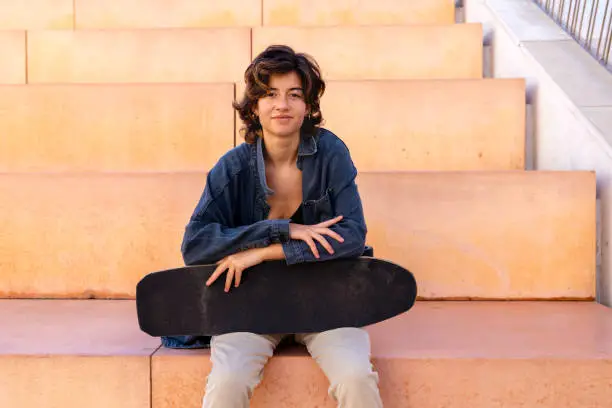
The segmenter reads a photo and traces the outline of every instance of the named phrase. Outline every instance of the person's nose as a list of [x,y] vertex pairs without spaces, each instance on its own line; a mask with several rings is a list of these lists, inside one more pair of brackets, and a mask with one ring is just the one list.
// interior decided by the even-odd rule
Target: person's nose
[[286,96],[279,96],[276,101],[276,109],[283,111],[288,110],[289,106],[288,100]]

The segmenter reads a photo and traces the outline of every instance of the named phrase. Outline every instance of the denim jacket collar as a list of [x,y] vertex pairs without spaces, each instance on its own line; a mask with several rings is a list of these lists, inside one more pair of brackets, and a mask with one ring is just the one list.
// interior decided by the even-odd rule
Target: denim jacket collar
[[316,154],[318,149],[318,145],[319,133],[317,132],[313,135],[302,131],[300,142],[298,149],[298,157],[309,156]]

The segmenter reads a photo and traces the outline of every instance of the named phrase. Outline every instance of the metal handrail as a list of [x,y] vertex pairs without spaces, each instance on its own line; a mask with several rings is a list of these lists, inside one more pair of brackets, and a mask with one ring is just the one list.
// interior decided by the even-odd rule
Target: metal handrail
[[598,61],[612,72],[612,0],[532,0]]

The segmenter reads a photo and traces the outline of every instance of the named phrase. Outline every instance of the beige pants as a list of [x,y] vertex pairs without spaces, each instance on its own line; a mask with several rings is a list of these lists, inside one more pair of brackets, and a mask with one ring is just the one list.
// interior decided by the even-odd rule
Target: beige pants
[[[378,389],[378,374],[374,372],[370,360],[370,342],[368,334],[365,330],[356,328],[342,328],[319,333],[295,335],[296,341],[305,345],[311,355],[319,365],[330,382],[329,393],[338,403],[339,408],[378,408],[383,406]],[[207,380],[206,391],[203,402],[203,408],[248,408],[252,393],[261,380],[264,366],[283,337],[282,335],[268,336],[246,333],[231,333],[211,338],[211,354],[212,370]]]

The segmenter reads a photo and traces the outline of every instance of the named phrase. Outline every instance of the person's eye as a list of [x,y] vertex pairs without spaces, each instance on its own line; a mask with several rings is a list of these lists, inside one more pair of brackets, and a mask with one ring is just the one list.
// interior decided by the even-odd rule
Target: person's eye
[[295,92],[290,94],[290,97],[295,98],[301,99],[302,98],[302,94],[297,92]]

